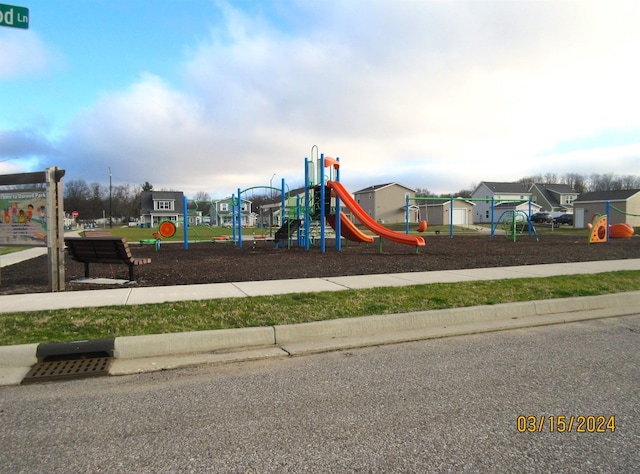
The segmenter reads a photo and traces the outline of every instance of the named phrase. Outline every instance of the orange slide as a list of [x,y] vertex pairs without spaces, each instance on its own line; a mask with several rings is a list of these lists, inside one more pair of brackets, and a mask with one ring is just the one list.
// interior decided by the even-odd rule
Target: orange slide
[[609,230],[609,234],[610,238],[631,238],[634,233],[634,229],[631,225],[624,223],[618,223],[610,225]]
[[[379,224],[365,212],[340,183],[335,181],[328,181],[327,186],[331,188],[346,206],[363,225],[376,234],[385,239],[403,244],[419,246],[425,246],[425,242],[422,237],[399,233],[389,229]],[[341,223],[344,223],[344,218]]]
[[[341,235],[345,238],[351,241],[358,242],[372,243],[375,240],[372,236],[362,233],[342,210],[340,214],[341,218]],[[328,222],[335,231],[336,228],[336,215],[330,215],[326,217]]]

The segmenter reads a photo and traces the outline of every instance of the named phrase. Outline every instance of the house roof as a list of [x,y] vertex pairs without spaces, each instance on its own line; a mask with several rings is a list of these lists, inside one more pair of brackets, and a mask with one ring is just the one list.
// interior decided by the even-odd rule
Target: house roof
[[548,191],[559,194],[578,194],[570,185],[566,184],[546,184],[534,183],[533,187],[535,186],[542,190]]
[[496,193],[519,194],[529,194],[529,190],[524,184],[516,182],[488,182],[484,181],[475,189],[474,193],[483,185],[489,188],[492,192]]
[[380,184],[367,187],[357,191],[354,194],[369,192],[373,191],[374,192],[389,186],[396,185],[404,188],[411,191],[415,192],[415,189],[403,185],[395,182],[391,182],[391,183]]
[[183,197],[183,191],[143,191],[142,194],[149,196],[154,200],[171,199],[178,199]]
[[571,205],[561,205],[561,204],[558,198],[562,195],[570,194],[576,196],[579,194],[574,190],[572,189],[570,185],[564,184],[546,184],[534,183],[530,189],[537,188],[542,196],[551,207],[571,208]]
[[640,193],[640,189],[632,189],[630,190],[624,190],[602,191],[593,192],[581,194],[578,199],[574,201],[574,206],[576,202],[587,202],[610,201],[623,201],[627,200],[632,197],[636,194]]
[[494,205],[495,210],[506,209],[511,209],[520,207],[525,206],[529,206],[530,203],[533,208],[538,208],[542,207],[535,203],[531,203],[524,201],[507,201],[505,202],[501,202]]

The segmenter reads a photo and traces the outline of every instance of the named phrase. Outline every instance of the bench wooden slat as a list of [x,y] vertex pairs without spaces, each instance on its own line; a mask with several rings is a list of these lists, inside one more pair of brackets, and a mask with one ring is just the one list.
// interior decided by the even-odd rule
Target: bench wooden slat
[[89,263],[125,264],[129,266],[129,278],[132,282],[134,279],[133,267],[145,264],[152,262],[150,258],[137,258],[133,256],[125,239],[120,237],[68,237],[64,239],[68,252],[71,258],[85,264],[85,277],[89,277]]
[[99,230],[93,229],[95,230],[85,230],[84,232],[84,236],[85,238],[90,237],[92,238],[97,237],[112,237],[110,231],[103,230]]

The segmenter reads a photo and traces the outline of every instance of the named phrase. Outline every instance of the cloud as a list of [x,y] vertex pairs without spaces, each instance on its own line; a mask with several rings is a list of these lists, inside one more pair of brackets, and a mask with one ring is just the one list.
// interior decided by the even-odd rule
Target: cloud
[[2,28],[6,31],[0,31],[0,80],[13,80],[26,77],[31,77],[48,72],[60,62],[60,56],[51,48],[44,44],[38,35],[29,31],[8,29]]
[[10,159],[18,157],[23,158],[31,156],[50,154],[55,154],[56,150],[52,146],[48,139],[39,130],[27,129],[22,130],[4,131],[0,130],[0,159]]
[[160,77],[144,74],[126,90],[109,93],[74,119],[62,147],[69,159],[67,166],[97,180],[109,165],[123,182],[151,182],[156,187],[227,194],[244,187],[267,183],[273,172],[295,184],[303,182],[303,158],[316,143],[322,152],[342,157],[342,178],[353,189],[392,180],[438,192],[451,192],[484,180],[512,180],[530,174],[559,170],[601,169],[619,162],[621,166],[639,165],[635,149],[619,161],[609,159],[618,149],[556,155],[547,152],[560,143],[585,139],[609,129],[621,128],[640,131],[639,98],[640,68],[633,59],[640,48],[640,35],[637,31],[640,9],[634,2],[586,2],[293,2],[281,10],[243,12],[226,3],[219,3],[223,20],[184,58],[182,83],[170,84]]

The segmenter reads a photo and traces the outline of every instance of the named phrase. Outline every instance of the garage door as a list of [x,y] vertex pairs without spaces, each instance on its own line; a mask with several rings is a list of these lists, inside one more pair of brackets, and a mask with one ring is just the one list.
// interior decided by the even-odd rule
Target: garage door
[[453,216],[453,224],[456,225],[467,225],[468,223],[467,218],[468,214],[466,209],[454,209]]

